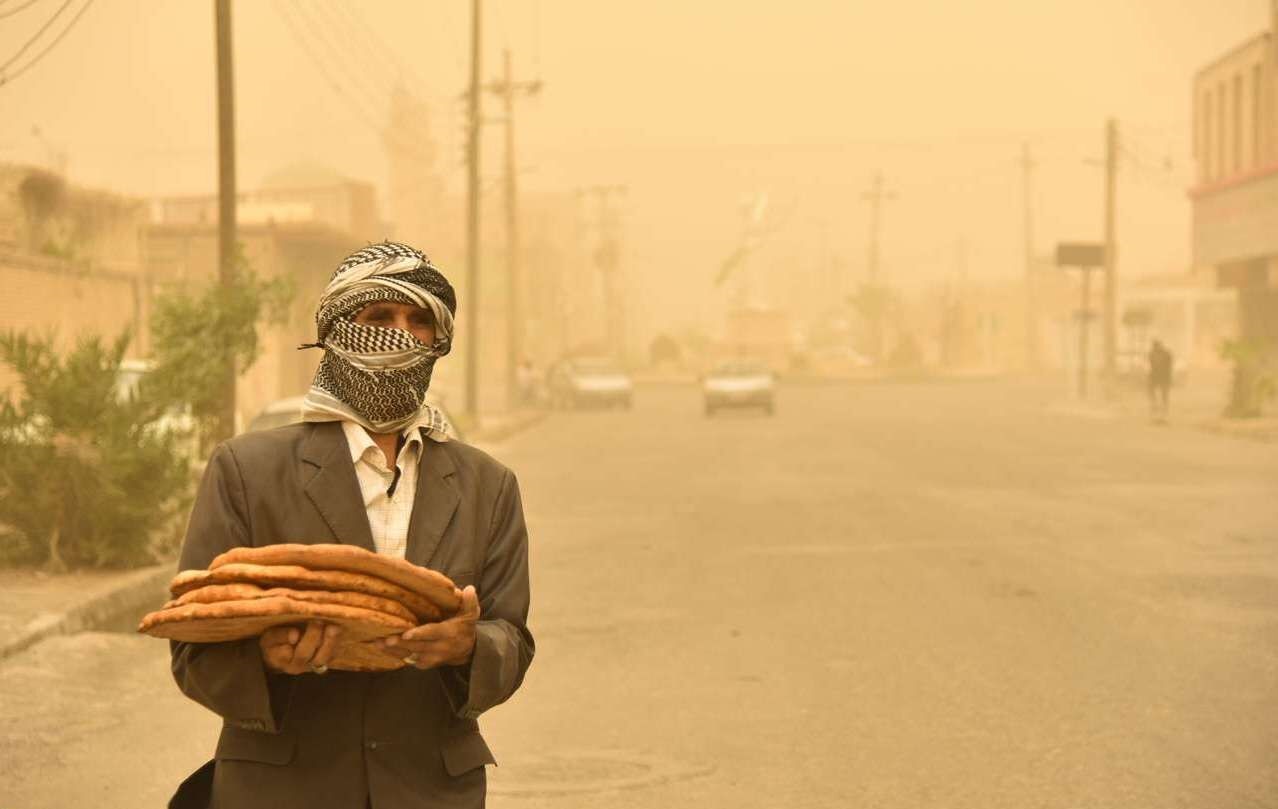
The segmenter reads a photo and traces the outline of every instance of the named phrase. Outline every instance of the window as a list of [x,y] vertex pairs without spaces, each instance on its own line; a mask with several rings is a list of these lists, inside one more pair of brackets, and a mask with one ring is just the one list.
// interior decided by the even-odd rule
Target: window
[[1228,118],[1229,114],[1228,95],[1229,88],[1227,83],[1222,83],[1217,87],[1214,122],[1216,145],[1216,178],[1221,179],[1228,175]]
[[1266,146],[1266,132],[1264,112],[1264,88],[1262,82],[1262,66],[1258,64],[1253,66],[1251,86],[1252,92],[1252,166],[1259,167],[1265,162]]
[[1204,182],[1211,182],[1216,176],[1213,160],[1214,152],[1213,123],[1214,125],[1213,104],[1214,96],[1210,90],[1204,90],[1202,94],[1202,104],[1199,127],[1201,140],[1199,150],[1200,172]]
[[1243,141],[1244,130],[1242,117],[1243,101],[1243,79],[1241,73],[1234,76],[1232,95],[1232,128],[1233,154],[1232,169],[1235,174],[1240,173],[1243,169],[1244,164]]

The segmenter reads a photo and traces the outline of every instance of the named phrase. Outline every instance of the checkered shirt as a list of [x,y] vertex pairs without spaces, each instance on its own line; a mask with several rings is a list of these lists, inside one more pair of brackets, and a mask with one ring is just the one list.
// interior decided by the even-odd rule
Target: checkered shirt
[[396,464],[400,477],[393,496],[388,496],[387,491],[394,479],[395,470],[386,464],[385,455],[363,428],[353,422],[343,421],[342,426],[350,451],[368,518],[375,549],[381,554],[401,559],[405,557],[409,523],[415,498],[419,462],[423,448],[421,434],[416,426],[404,430],[405,442],[398,455]]

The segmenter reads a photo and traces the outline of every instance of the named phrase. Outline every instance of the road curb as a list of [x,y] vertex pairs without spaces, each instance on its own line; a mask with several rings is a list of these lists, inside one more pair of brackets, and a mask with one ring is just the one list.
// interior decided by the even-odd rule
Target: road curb
[[549,416],[549,412],[544,410],[538,410],[526,413],[487,429],[481,428],[466,436],[467,443],[497,443],[505,440],[538,424]]
[[0,660],[4,660],[49,637],[97,629],[119,616],[158,606],[174,573],[174,563],[166,562],[121,574],[120,580],[104,592],[99,593],[61,612],[42,614],[31,621],[14,637],[0,642]]

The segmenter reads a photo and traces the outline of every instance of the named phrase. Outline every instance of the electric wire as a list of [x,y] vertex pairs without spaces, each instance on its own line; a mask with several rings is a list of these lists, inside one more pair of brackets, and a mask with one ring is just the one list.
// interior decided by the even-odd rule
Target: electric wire
[[44,50],[40,52],[25,64],[13,72],[6,75],[0,73],[0,87],[32,69],[41,59],[56,47],[74,27],[88,9],[93,4],[94,0],[88,0],[65,27]]
[[54,13],[36,32],[30,39],[25,42],[17,52],[6,62],[0,65],[0,72],[5,70],[22,56],[35,42],[39,40],[48,29],[61,15],[71,4],[72,0],[66,0]]
[[4,19],[11,16],[15,15],[41,1],[39,0],[29,0],[15,8],[5,11],[0,11],[0,19]]
[[288,29],[290,34],[314,64],[323,79],[335,93],[354,107],[358,113],[353,116],[380,136],[382,132],[381,128],[372,122],[377,116],[369,114],[369,110],[364,106],[365,102],[359,96],[351,96],[338,80],[333,76],[323,58],[315,51],[297,23],[285,9],[283,4],[273,4],[278,15]]
[[305,30],[304,34],[322,53],[318,55],[328,66],[334,70],[336,79],[348,89],[367,101],[364,102],[377,109],[383,108],[388,105],[379,102],[383,96],[388,96],[389,88],[372,79],[363,69],[349,69],[353,66],[348,54],[351,48],[339,38],[330,39],[322,25],[309,12],[311,8],[294,0],[291,4],[291,10]]

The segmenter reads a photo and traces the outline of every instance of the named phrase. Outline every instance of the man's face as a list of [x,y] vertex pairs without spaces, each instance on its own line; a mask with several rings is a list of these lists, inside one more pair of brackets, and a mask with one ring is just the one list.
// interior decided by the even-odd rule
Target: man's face
[[436,334],[434,317],[430,310],[416,305],[389,301],[371,303],[360,309],[353,321],[362,325],[386,328],[398,328],[408,331],[422,343],[428,346],[433,344]]

